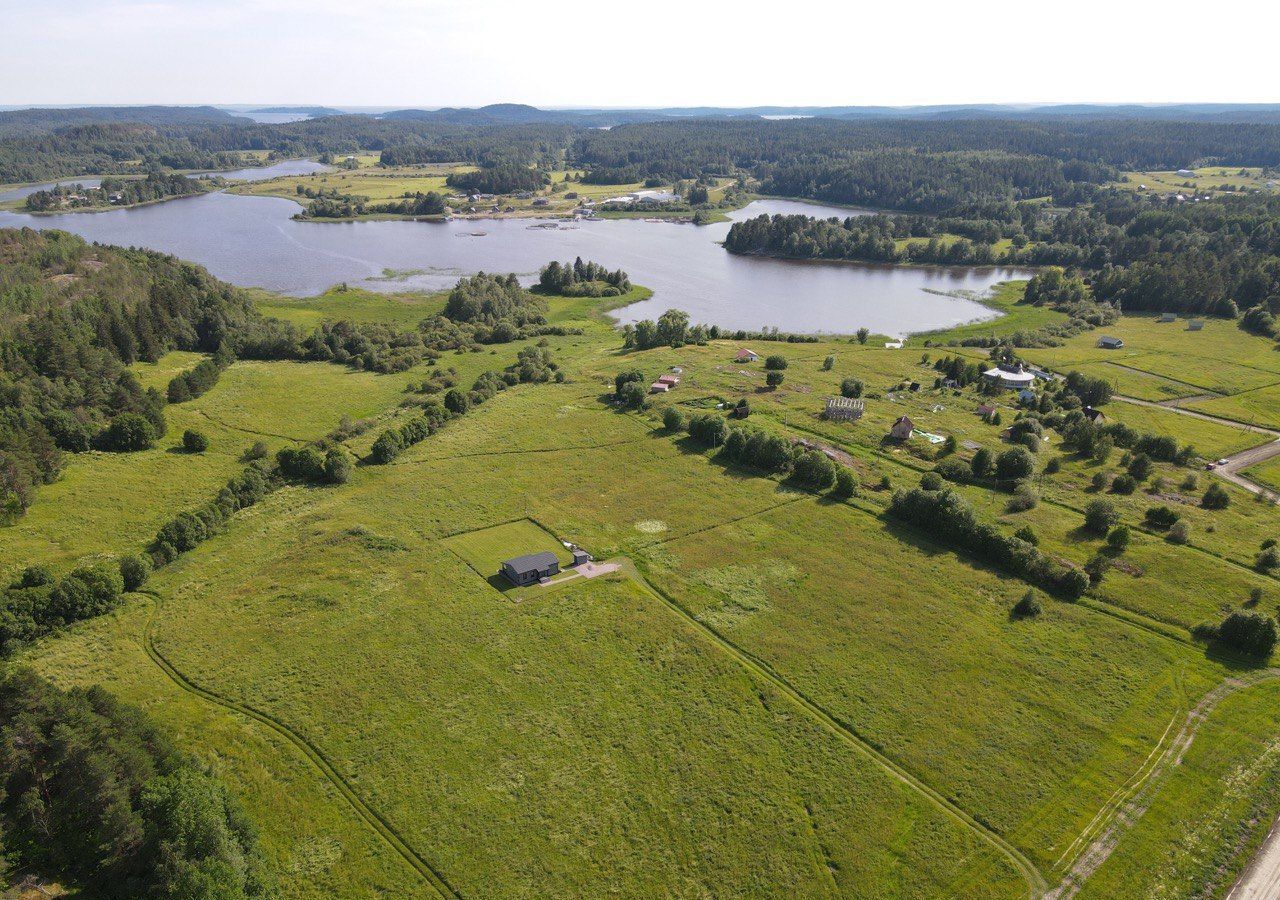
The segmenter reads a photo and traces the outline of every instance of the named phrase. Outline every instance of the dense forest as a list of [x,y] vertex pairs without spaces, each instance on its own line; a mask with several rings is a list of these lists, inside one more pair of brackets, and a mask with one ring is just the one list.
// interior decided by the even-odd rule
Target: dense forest
[[90,896],[106,898],[224,898],[230,900],[276,896],[275,886],[268,881],[254,829],[218,779],[193,759],[180,753],[140,709],[121,703],[100,687],[65,691],[29,672],[17,671],[0,680],[0,812],[3,829],[3,858],[17,868],[76,883]]
[[1178,202],[1111,189],[1096,192],[1089,203],[1068,209],[1037,203],[970,204],[951,216],[852,216],[842,220],[792,216],[762,216],[732,225],[724,246],[732,252],[803,258],[966,265],[987,264],[1068,266],[1090,272],[1094,297],[1130,310],[1157,310],[1235,316],[1242,310],[1265,303],[1274,315],[1280,308],[1280,196],[1243,194],[1201,202]]

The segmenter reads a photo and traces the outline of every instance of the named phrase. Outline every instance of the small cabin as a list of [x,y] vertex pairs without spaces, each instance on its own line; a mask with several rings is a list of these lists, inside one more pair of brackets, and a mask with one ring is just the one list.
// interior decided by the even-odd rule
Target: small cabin
[[996,411],[996,407],[989,404],[981,404],[976,411],[979,416],[984,419],[989,419]]
[[671,385],[660,381],[653,383],[650,387],[650,393],[664,393],[670,391]]
[[758,354],[751,350],[746,348],[738,349],[736,356],[736,360],[739,362],[754,362],[758,360]]
[[671,374],[666,374],[661,376],[657,379],[658,383],[662,383],[674,387],[679,383],[680,379],[678,376]]
[[1121,349],[1124,345],[1124,341],[1120,338],[1109,336],[1103,336],[1098,339],[1097,346],[1104,349]]
[[901,441],[905,441],[910,439],[914,431],[915,426],[912,420],[908,417],[904,415],[895,420],[890,430],[890,436],[895,439]]
[[577,567],[590,562],[592,558],[588,552],[579,548],[575,548],[571,550],[572,560],[572,567]]
[[1201,320],[1193,320],[1188,323],[1188,331],[1199,331],[1203,329],[1205,323]]
[[829,397],[826,402],[825,413],[828,420],[845,421],[856,421],[862,417],[864,410],[864,400],[859,398]]
[[1095,408],[1088,406],[1086,406],[1082,408],[1083,415],[1091,422],[1097,423],[1106,419],[1105,413]]
[[1171,323],[1176,321],[1176,314],[1167,312],[1161,314],[1158,321],[1162,323]]
[[559,573],[560,569],[558,558],[555,553],[548,551],[524,555],[502,562],[500,571],[513,585],[522,586],[532,584]]

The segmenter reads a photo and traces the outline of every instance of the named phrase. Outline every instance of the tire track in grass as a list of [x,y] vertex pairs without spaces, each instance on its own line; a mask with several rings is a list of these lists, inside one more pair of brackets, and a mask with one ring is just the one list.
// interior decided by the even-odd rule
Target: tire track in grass
[[1030,898],[1040,897],[1048,889],[1048,884],[1035,865],[1011,843],[935,789],[921,781],[907,769],[880,751],[851,725],[838,719],[772,669],[770,665],[738,646],[712,627],[696,618],[690,611],[650,580],[638,564],[634,569],[641,584],[671,612],[701,634],[750,673],[768,683],[799,707],[827,731],[855,750],[868,757],[889,775],[924,797],[932,805],[954,821],[972,832],[1006,859],[1026,881]]
[[430,884],[436,894],[445,899],[463,897],[432,864],[415,850],[383,816],[365,802],[336,769],[320,749],[305,737],[270,715],[222,696],[195,683],[170,662],[155,645],[155,626],[162,600],[158,593],[144,589],[138,592],[152,598],[152,611],[144,628],[143,647],[148,656],[174,684],[183,690],[211,703],[239,714],[269,728],[294,745],[339,793],[358,816],[362,819],[401,857]]

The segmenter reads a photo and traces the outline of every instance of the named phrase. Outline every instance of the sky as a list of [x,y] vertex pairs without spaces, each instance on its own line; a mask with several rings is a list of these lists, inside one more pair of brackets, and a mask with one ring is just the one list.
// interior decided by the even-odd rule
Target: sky
[[1205,4],[1078,0],[1069,3],[818,0],[643,0],[176,0],[0,0],[5,45],[0,60],[0,104],[318,104],[344,106],[473,106],[500,101],[547,106],[612,106],[899,105],[1006,102],[1280,102],[1274,62],[1280,23],[1280,3]]

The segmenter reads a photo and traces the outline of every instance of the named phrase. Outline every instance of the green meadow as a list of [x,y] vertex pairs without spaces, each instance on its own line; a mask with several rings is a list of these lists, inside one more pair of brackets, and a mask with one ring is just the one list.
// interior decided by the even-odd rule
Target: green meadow
[[[595,300],[552,300],[551,320],[583,331],[545,339],[565,381],[511,386],[384,465],[357,465],[346,485],[283,488],[233,517],[227,529],[165,567],[113,614],[76,625],[22,652],[22,660],[63,685],[100,684],[138,704],[223,777],[249,811],[285,897],[449,896],[1028,897],[1060,885],[1104,831],[1115,836],[1081,889],[1092,897],[1221,895],[1280,809],[1276,690],[1268,671],[1210,652],[1189,629],[1235,609],[1277,607],[1280,581],[1251,567],[1260,542],[1280,531],[1280,513],[1232,485],[1226,510],[1198,505],[1212,473],[1158,463],[1154,480],[1131,495],[1109,495],[1133,540],[1077,604],[1042,595],[1043,613],[1025,620],[1010,613],[1028,584],[886,518],[891,490],[915,486],[940,449],[918,435],[901,447],[883,440],[893,420],[906,413],[920,430],[1003,451],[1001,428],[978,417],[976,391],[934,389],[934,358],[974,348],[863,345],[847,339],[750,346],[789,359],[782,386],[767,389],[762,363],[736,363],[737,341],[626,353]],[[66,568],[83,558],[139,551],[173,513],[208,501],[259,439],[271,449],[316,440],[347,419],[376,423],[345,445],[361,458],[381,428],[417,414],[406,403],[433,366],[382,376],[325,363],[235,362],[201,398],[168,407],[169,433],[152,452],[78,455],[4,538],[0,566],[8,576],[36,561]],[[1091,333],[1026,357],[1058,369],[1116,367],[1119,384],[1237,389],[1280,371],[1264,343],[1212,320],[1201,333],[1127,316],[1115,329],[1127,347],[1108,356]],[[830,445],[857,476],[859,495],[842,503],[726,461],[661,425],[664,409],[710,410],[749,400],[748,425]],[[1004,492],[960,486],[981,519],[1009,532],[1030,525],[1044,554],[1078,567],[1106,549],[1080,526],[1094,473],[1121,467],[1078,458],[1052,436],[1037,455],[1037,506],[1013,513]],[[306,328],[343,318],[408,327],[440,308],[441,297],[337,290],[306,300],[257,294],[262,310]],[[565,541],[622,564],[620,572],[543,591],[503,592],[490,580],[503,558],[549,549],[568,563]],[[1113,400],[1107,418],[1224,455],[1260,441],[1238,427]],[[649,378],[681,366],[680,386],[635,412],[610,403],[615,373],[637,367]],[[934,342],[1045,325],[1048,312],[1016,306],[1017,285],[995,295],[1006,318],[929,337]],[[514,360],[520,343],[442,357],[463,385]],[[826,421],[823,403],[851,376],[864,382],[865,415],[856,424]],[[1142,524],[1147,507],[1175,504],[1189,526],[1189,542],[1175,545]],[[135,373],[158,389],[200,357],[173,353]],[[1162,752],[1198,704],[1206,712],[1176,766]],[[210,436],[205,454],[174,452],[185,427]],[[1019,414],[1012,395],[996,399],[1006,425]]]

